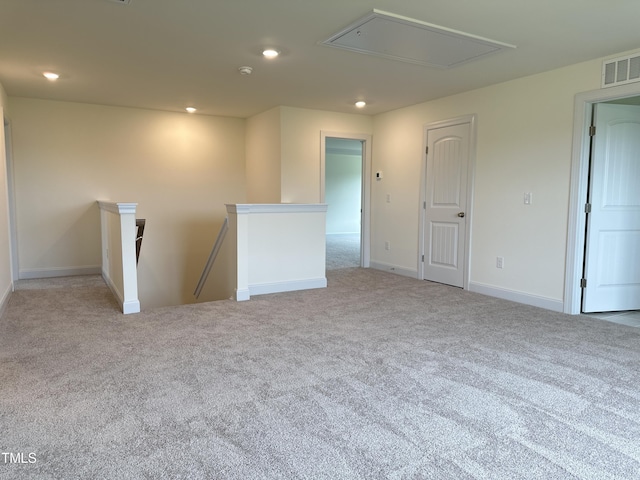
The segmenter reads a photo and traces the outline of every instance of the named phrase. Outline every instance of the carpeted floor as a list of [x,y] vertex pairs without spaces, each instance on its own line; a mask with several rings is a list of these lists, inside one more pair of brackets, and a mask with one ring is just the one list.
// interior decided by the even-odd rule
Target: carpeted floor
[[0,479],[640,479],[640,329],[581,317],[565,315],[370,269],[345,268],[328,271],[329,288],[261,296],[242,303],[227,301],[156,309],[129,316],[120,315],[108,289],[98,280],[60,279],[55,286],[25,282],[13,295],[0,326]]
[[360,266],[360,235],[357,233],[353,234],[330,234],[326,235],[326,266],[327,270],[333,270],[343,268],[351,268]]

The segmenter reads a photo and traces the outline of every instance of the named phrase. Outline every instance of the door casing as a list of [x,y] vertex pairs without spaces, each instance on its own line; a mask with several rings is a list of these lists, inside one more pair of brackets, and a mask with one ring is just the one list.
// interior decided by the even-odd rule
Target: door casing
[[10,264],[12,288],[15,287],[14,283],[18,280],[19,276],[18,259],[18,245],[16,219],[15,190],[14,183],[14,170],[12,144],[11,125],[10,121],[4,114],[0,107],[0,112],[2,112],[3,122],[5,144],[6,162],[6,181],[8,208],[10,255]]

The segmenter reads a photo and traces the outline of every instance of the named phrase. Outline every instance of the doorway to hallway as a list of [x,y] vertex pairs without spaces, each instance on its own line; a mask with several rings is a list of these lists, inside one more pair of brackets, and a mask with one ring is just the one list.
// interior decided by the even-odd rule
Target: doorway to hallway
[[369,266],[370,230],[369,200],[370,196],[369,185],[371,159],[371,136],[365,135],[321,132],[321,184],[321,202],[328,204],[326,230],[327,237],[326,266],[330,269]]

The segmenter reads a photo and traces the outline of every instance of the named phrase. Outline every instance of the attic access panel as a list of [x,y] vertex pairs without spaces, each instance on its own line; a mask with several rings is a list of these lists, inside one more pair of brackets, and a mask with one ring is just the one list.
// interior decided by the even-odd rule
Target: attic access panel
[[507,49],[516,48],[515,46],[397,15],[374,9],[372,13],[359,20],[321,43],[325,45],[371,55],[422,65],[449,68]]

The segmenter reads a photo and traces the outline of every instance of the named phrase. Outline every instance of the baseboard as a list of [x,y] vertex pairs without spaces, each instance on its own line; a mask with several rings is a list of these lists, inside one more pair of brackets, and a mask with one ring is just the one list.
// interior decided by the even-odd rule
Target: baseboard
[[250,299],[250,290],[248,289],[237,289],[235,290],[234,299],[237,301],[246,301]]
[[128,314],[139,313],[141,310],[140,303],[138,299],[124,302],[123,292],[120,292],[110,277],[103,270],[102,275],[105,282],[112,292],[121,308],[123,314]]
[[31,279],[48,278],[83,275],[101,275],[101,266],[84,266],[82,267],[59,267],[40,269],[21,269],[19,272],[19,279]]
[[319,278],[315,278],[300,280],[258,284],[249,285],[249,289],[250,295],[258,295],[283,292],[321,288],[327,288],[327,281],[326,277],[321,277]]
[[0,317],[1,319],[6,310],[13,291],[13,282],[11,282],[3,294],[0,300]]
[[563,301],[512,290],[505,289],[498,287],[470,281],[468,291],[512,301],[562,313],[564,309]]
[[128,314],[139,313],[140,311],[140,303],[138,299],[134,301],[122,302],[122,308],[123,314]]
[[119,291],[109,275],[108,276],[103,270],[101,273],[104,280],[107,285],[110,289],[114,296],[115,296],[118,303],[124,311],[123,305],[125,304],[124,300],[123,293]]
[[371,260],[370,264],[370,268],[385,271],[412,278],[418,278],[418,274],[417,270],[407,268],[385,263]]

